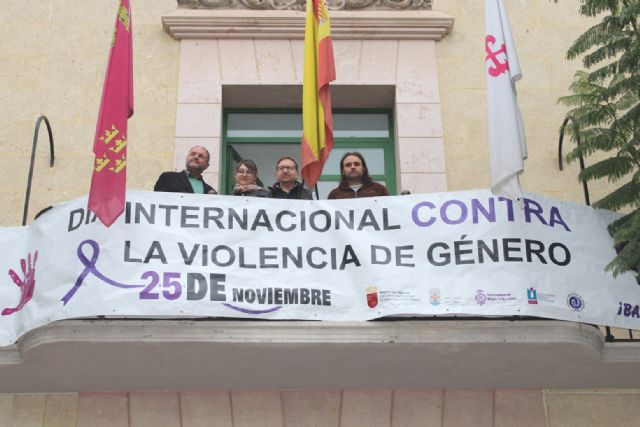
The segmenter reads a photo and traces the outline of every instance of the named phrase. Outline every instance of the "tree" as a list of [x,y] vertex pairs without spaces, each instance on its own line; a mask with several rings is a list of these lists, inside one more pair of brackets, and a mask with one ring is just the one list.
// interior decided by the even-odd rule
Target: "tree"
[[[575,161],[582,156],[586,158],[597,153],[605,153],[606,158],[599,160],[582,170],[578,177],[581,182],[602,179],[606,179],[613,184],[614,190],[593,204],[596,207],[623,212],[623,216],[609,225],[608,229],[614,239],[618,254],[606,267],[615,276],[631,270],[638,273],[640,268],[640,32],[640,0],[581,0],[580,14],[591,17],[601,17],[601,21],[579,36],[567,52],[567,59],[581,58],[585,70],[577,71],[570,89],[571,95],[559,98],[560,103],[571,108],[568,114],[572,119],[574,126],[569,127],[569,132],[574,138],[579,136],[581,143],[567,155],[567,162]],[[640,273],[635,276],[640,284]]]

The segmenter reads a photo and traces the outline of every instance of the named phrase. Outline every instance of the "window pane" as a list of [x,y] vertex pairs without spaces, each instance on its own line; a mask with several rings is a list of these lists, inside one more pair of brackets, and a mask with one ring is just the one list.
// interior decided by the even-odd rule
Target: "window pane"
[[[261,114],[257,113],[229,113],[228,118],[228,124],[227,137],[295,137],[300,138],[302,134],[302,115],[293,113],[280,114],[276,113]],[[388,114],[334,114],[333,118],[334,124],[334,138],[357,137],[389,137],[388,120]]]
[[333,116],[334,126],[334,137],[389,137],[388,118],[388,114],[336,114]]
[[328,175],[341,175],[340,166],[340,160],[346,152],[354,151],[358,151],[364,156],[367,166],[370,175],[385,175],[384,164],[384,148],[366,148],[350,147],[348,148],[334,148],[331,152],[323,170],[323,174]]
[[302,133],[302,114],[275,114],[231,113],[228,116],[228,124],[227,137],[301,137]]
[[318,185],[319,197],[321,199],[326,199],[330,191],[335,188],[339,185],[339,181],[318,181],[317,184]]
[[[275,182],[274,170],[277,159],[283,156],[290,156],[300,164],[300,141],[302,134],[302,113],[283,112],[239,111],[225,113],[225,133],[223,137],[225,160],[223,183],[224,191],[228,192],[233,185],[235,164],[238,158],[248,158],[254,160],[258,166],[260,181],[267,186]],[[366,161],[370,175],[389,182],[392,187],[390,191],[395,194],[395,172],[392,145],[389,112],[363,111],[351,114],[347,110],[340,113],[334,113],[334,135],[336,143],[325,165],[322,176],[324,181],[319,182],[321,198],[325,198],[329,191],[337,186],[341,173],[339,163],[340,159],[346,152],[355,151],[362,153]],[[228,138],[237,138],[236,142],[231,142]],[[298,180],[303,180],[300,173]]]

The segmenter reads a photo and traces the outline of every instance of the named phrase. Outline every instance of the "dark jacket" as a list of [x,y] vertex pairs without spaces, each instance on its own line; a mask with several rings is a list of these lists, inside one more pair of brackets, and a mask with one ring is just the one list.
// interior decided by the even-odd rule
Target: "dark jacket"
[[276,182],[272,187],[268,187],[271,193],[271,197],[281,199],[295,199],[312,200],[312,194],[310,190],[306,189],[303,185],[298,182],[296,182],[294,186],[288,193],[282,190],[280,183]]
[[382,185],[372,181],[369,181],[361,186],[357,192],[350,188],[350,186],[345,182],[341,182],[338,187],[332,190],[328,195],[328,199],[345,199],[356,198],[373,197],[388,196],[389,194],[387,189]]
[[[193,189],[189,180],[186,169],[180,172],[165,172],[160,175],[154,187],[154,191],[165,192],[190,193],[194,193]],[[217,192],[209,185],[201,179],[204,185],[204,194],[217,194]]]
[[251,197],[270,198],[271,196],[271,192],[263,188],[258,188],[258,189],[251,191],[239,192],[233,191],[232,195],[239,196]]

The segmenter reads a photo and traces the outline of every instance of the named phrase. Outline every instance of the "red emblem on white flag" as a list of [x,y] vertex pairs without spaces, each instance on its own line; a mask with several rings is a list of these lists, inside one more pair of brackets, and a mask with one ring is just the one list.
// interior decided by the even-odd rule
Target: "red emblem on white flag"
[[488,123],[488,134],[491,170],[491,189],[494,194],[516,200],[522,198],[518,176],[523,172],[524,160],[527,156],[524,128],[516,97],[515,83],[522,76],[506,12],[501,0],[486,0],[486,16],[485,57],[487,77]]
[[[485,50],[487,54],[485,60],[492,60],[493,66],[489,65],[488,72],[492,77],[496,77],[505,72],[509,70],[508,60],[506,54],[506,48],[505,44],[501,44],[499,50],[491,51],[492,47],[495,48],[495,44],[496,40],[493,35],[487,35],[485,38]],[[498,58],[498,54],[502,54],[503,58]],[[504,59],[503,63],[500,59]]]

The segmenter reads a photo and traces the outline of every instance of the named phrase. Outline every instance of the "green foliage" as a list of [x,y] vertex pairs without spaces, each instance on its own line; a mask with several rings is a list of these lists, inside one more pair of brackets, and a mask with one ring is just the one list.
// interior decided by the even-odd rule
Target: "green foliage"
[[[573,118],[572,125],[567,129],[574,139],[579,137],[581,144],[573,149],[566,157],[569,162],[598,153],[605,153],[607,157],[588,166],[579,174],[579,180],[584,182],[603,179],[615,185],[612,192],[596,202],[594,206],[628,213],[608,226],[619,253],[606,267],[615,276],[633,269],[637,274],[640,269],[640,30],[640,0],[582,0],[580,10],[581,15],[599,18],[599,22],[580,35],[567,52],[567,59],[581,58],[584,69],[576,72],[570,88],[571,95],[561,97],[558,102],[572,109],[567,114]],[[640,273],[637,278],[640,284]]]

